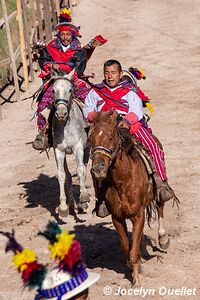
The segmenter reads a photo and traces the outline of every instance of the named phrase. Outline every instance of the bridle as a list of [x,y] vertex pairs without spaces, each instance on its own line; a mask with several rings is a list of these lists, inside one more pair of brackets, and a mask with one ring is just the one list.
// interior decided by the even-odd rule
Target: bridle
[[55,78],[54,77],[54,81],[56,81],[60,79],[63,79],[71,83],[72,87],[71,95],[69,99],[61,98],[56,98],[56,99],[54,103],[54,107],[56,108],[59,106],[57,105],[64,104],[66,106],[68,114],[68,116],[67,121],[69,118],[69,113],[70,111],[73,98],[74,87],[72,81],[69,79],[63,76],[59,76]]
[[103,155],[107,156],[110,160],[110,165],[112,162],[116,157],[120,148],[120,143],[118,143],[117,147],[113,150],[100,145],[95,146],[91,151],[91,156],[89,157],[93,160],[94,159],[94,155],[97,153],[103,154]]
[[114,156],[113,158],[113,154],[115,151],[111,149],[109,149],[103,146],[97,146],[93,148],[92,151],[91,159],[93,159],[94,154],[99,153],[106,155],[108,157],[109,157],[110,160],[113,160]]

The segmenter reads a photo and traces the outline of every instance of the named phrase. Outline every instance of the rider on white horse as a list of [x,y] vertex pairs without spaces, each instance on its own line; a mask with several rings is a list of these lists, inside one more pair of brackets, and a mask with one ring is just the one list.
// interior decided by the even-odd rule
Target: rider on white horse
[[[38,61],[41,68],[42,72],[39,77],[42,78],[44,83],[50,78],[50,72],[52,68],[57,70],[59,69],[64,71],[68,74],[71,70],[75,69],[74,84],[78,87],[74,90],[78,92],[78,96],[80,96],[80,89],[82,92],[82,98],[85,98],[90,89],[90,87],[85,81],[80,79],[85,69],[87,61],[91,56],[96,46],[104,44],[107,41],[100,36],[97,36],[88,43],[85,47],[81,47],[80,41],[77,39],[80,37],[79,28],[74,25],[70,22],[69,15],[66,19],[68,22],[64,21],[64,15],[62,15],[62,22],[55,26],[55,30],[57,30],[56,38],[51,41],[44,46],[42,50]],[[36,137],[35,141],[33,143],[33,147],[38,150],[42,150],[46,147],[47,141],[45,137],[46,127],[45,129],[46,121],[45,117],[42,113],[46,107],[50,104],[54,102],[54,96],[51,84],[44,84],[43,90],[39,96],[38,101],[38,108],[36,114],[38,117],[38,128],[39,132]]]

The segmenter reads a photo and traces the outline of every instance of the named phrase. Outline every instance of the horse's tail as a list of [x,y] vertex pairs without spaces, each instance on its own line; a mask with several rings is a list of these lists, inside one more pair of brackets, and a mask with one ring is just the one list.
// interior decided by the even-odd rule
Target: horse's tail
[[151,223],[152,219],[155,220],[156,220],[156,205],[154,201],[151,201],[146,207],[146,217],[148,226],[151,228]]

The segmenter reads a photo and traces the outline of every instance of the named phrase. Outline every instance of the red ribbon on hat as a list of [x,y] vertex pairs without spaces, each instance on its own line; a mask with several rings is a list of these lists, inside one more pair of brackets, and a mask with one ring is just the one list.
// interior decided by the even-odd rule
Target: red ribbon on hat
[[69,25],[61,25],[59,28],[59,32],[67,31],[72,32],[72,27]]

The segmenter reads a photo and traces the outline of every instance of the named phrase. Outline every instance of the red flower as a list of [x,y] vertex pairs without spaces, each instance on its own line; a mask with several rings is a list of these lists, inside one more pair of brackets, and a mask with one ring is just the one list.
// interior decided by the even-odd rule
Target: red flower
[[66,268],[70,270],[72,269],[75,264],[75,263],[79,261],[81,257],[80,245],[78,241],[74,240],[71,246],[67,255],[66,254],[64,258],[60,263],[60,269],[64,269]]
[[22,276],[22,278],[25,283],[28,282],[31,275],[33,271],[39,269],[42,265],[37,263],[36,261],[33,262],[25,265],[27,265],[27,268],[23,271]]

